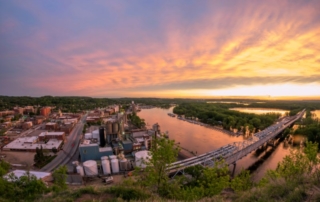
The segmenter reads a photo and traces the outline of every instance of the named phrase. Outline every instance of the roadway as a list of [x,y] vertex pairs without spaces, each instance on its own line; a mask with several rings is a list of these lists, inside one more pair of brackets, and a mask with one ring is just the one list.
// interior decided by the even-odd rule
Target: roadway
[[75,154],[78,150],[78,146],[80,142],[80,139],[87,115],[86,113],[76,125],[69,135],[67,137],[66,143],[64,144],[62,148],[58,153],[56,158],[55,158],[49,163],[40,170],[46,172],[50,172],[59,167],[59,166],[67,164],[70,160]]

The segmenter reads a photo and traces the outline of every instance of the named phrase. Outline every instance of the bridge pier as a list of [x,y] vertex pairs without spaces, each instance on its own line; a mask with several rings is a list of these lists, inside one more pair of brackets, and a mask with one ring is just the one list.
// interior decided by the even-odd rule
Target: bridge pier
[[274,147],[275,145],[275,140],[273,139],[267,142],[267,146],[270,145],[268,146]]

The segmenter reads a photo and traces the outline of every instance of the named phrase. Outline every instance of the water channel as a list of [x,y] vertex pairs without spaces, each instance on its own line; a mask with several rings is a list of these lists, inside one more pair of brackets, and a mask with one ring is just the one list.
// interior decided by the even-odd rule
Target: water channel
[[[168,132],[169,138],[175,140],[175,142],[179,142],[181,146],[199,155],[219,148],[225,145],[235,142],[240,142],[244,140],[244,136],[235,137],[213,129],[191,123],[177,119],[177,118],[168,116],[167,114],[172,112],[173,108],[167,109],[154,108],[150,109],[144,109],[137,114],[144,119],[147,124],[148,128],[151,128],[154,123],[159,123],[162,132]],[[259,154],[253,152],[237,162],[235,173],[239,173],[242,169],[246,169],[259,161],[261,164],[253,171],[253,179],[256,181],[260,180],[264,175],[268,169],[276,169],[278,162],[282,160],[284,156],[288,155],[290,152],[289,148],[284,147],[283,143],[280,143],[274,150],[268,158],[262,160],[265,152]],[[233,169],[231,165],[229,169]]]

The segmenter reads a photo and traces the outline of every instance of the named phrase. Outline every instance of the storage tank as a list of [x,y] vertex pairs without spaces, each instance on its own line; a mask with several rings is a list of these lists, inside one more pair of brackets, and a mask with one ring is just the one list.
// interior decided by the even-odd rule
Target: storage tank
[[104,175],[106,175],[111,174],[110,161],[109,161],[107,156],[103,156],[102,158],[101,156],[101,162],[103,170]]
[[93,133],[92,134],[93,138],[98,139],[99,139],[99,130],[95,130],[91,132]]
[[144,168],[146,167],[146,162],[150,162],[149,161],[151,158],[151,154],[150,156],[149,151],[138,151],[140,152],[136,152],[135,155],[135,163],[137,167]]
[[118,133],[119,129],[118,123],[116,122],[115,121],[112,125],[112,133],[114,134]]
[[144,140],[144,144],[147,150],[148,150],[148,139],[146,137]]
[[125,157],[124,159],[121,159],[119,163],[120,165],[120,169],[121,171],[125,171],[128,170],[128,161]]
[[100,127],[99,130],[100,145],[102,147],[104,147],[106,145],[104,131],[104,127]]
[[92,139],[92,133],[86,133],[85,135],[85,139]]
[[115,155],[110,155],[109,158],[110,160],[115,159],[118,157]]
[[87,160],[89,161],[85,161],[83,164],[84,170],[86,175],[89,176],[93,176],[98,175],[98,170],[96,161],[92,160]]
[[112,173],[119,173],[119,163],[118,159],[114,158],[116,159],[112,159],[111,161]]
[[79,175],[84,176],[84,171],[82,166],[78,165],[76,168],[78,174],[81,174]]
[[107,135],[112,134],[112,123],[111,122],[107,122],[106,127],[106,133]]

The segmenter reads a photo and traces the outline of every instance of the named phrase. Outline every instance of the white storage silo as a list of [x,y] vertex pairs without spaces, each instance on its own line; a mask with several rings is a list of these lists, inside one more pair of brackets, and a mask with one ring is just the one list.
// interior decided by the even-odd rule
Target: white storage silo
[[95,130],[93,131],[92,132],[92,137],[99,140],[99,130]]
[[119,126],[117,122],[114,122],[112,125],[112,132],[113,134],[117,134],[119,130]]
[[85,139],[92,139],[92,133],[85,133]]
[[121,171],[125,171],[128,170],[128,163],[127,159],[123,158],[125,159],[121,159],[119,163],[120,165],[120,169]]
[[112,159],[111,161],[112,173],[119,173],[119,163],[118,159],[114,158],[116,159]]
[[151,160],[151,154],[150,156],[149,151],[138,151],[140,152],[136,152],[135,155],[135,163],[137,167],[144,168],[146,167],[146,163],[149,162],[150,158]]
[[148,139],[146,138],[145,137],[144,142],[146,149],[148,149]]
[[111,174],[110,161],[109,161],[107,156],[103,156],[105,157],[101,157],[101,163],[103,170],[104,175],[106,175]]
[[96,161],[92,160],[87,160],[89,161],[85,161],[83,164],[84,170],[86,175],[89,176],[93,176],[98,175],[98,170]]
[[84,171],[82,166],[78,165],[76,168],[78,174],[81,174],[79,175],[84,176]]

